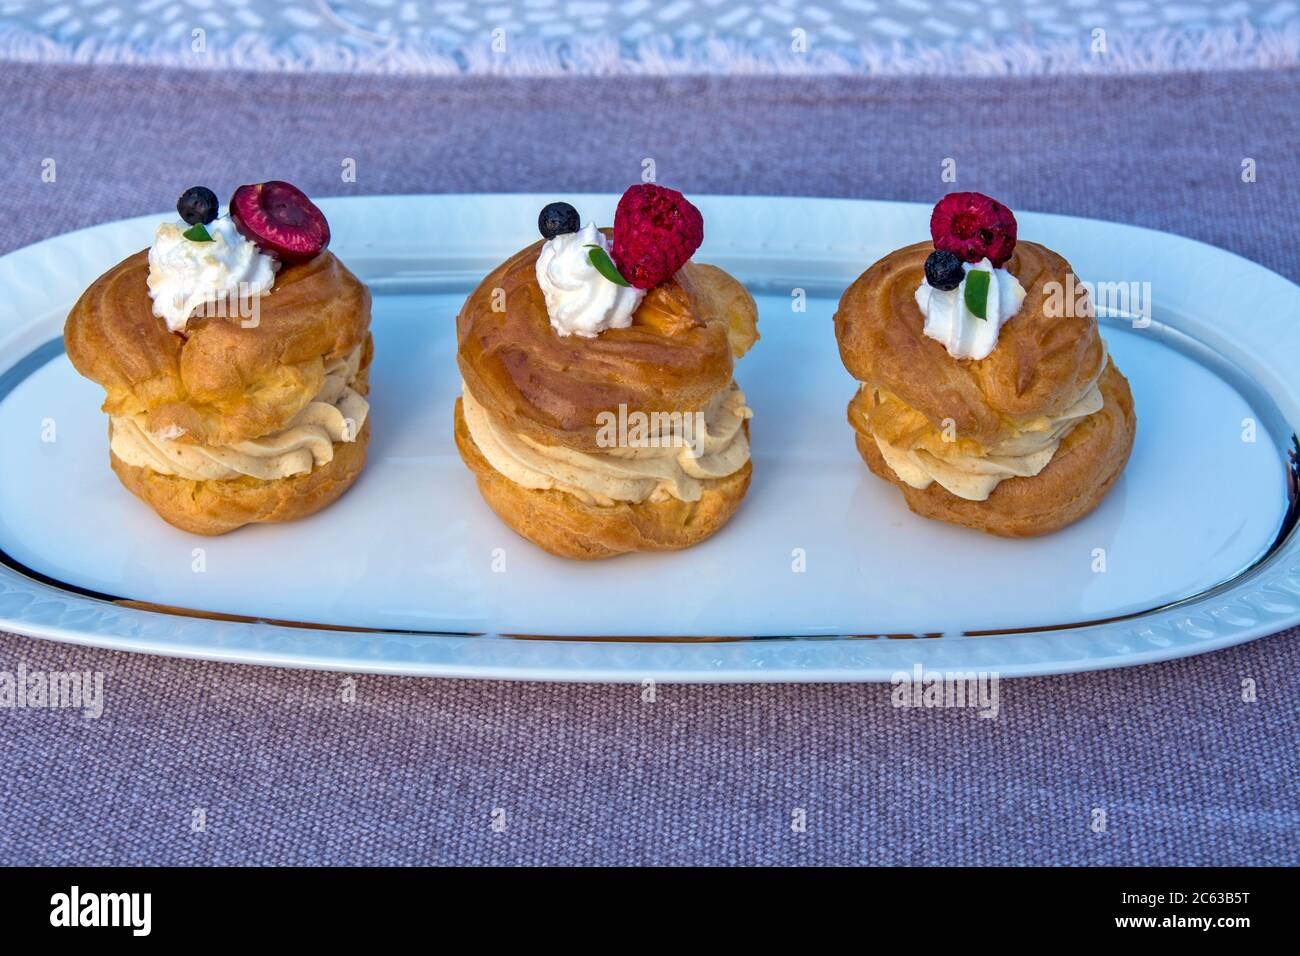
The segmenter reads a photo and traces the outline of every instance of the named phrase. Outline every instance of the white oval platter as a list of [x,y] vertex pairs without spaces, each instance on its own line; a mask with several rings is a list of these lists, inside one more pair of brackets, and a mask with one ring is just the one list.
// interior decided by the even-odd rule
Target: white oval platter
[[1062,252],[1083,280],[1138,283],[1130,314],[1103,320],[1112,354],[1133,385],[1139,423],[1134,455],[1121,481],[1092,515],[1057,534],[1022,542],[997,539],[911,516],[897,491],[871,476],[856,453],[844,409],[856,386],[840,364],[830,319],[841,291],[877,257],[928,235],[929,206],[905,203],[756,197],[698,197],[708,236],[696,258],[726,267],[749,285],[759,301],[762,340],[736,370],[753,409],[754,483],[737,517],[711,541],[684,552],[576,564],[546,555],[506,529],[483,503],[452,442],[451,409],[460,385],[454,358],[454,317],[465,295],[492,266],[532,240],[539,206],[563,197],[600,224],[611,221],[616,196],[446,195],[324,199],[337,253],[374,290],[371,451],[366,473],[338,504],[307,520],[202,539],[170,528],[122,488],[108,467],[101,389],[76,375],[61,348],[62,318],[85,286],[119,259],[149,244],[158,215],[100,225],[36,244],[0,259],[0,627],[61,641],[195,658],[368,672],[577,681],[882,681],[914,668],[1027,675],[1123,666],[1207,651],[1282,630],[1300,621],[1300,562],[1293,435],[1300,430],[1300,286],[1238,256],[1183,238],[1118,224],[1031,213],[1019,214],[1020,234]]

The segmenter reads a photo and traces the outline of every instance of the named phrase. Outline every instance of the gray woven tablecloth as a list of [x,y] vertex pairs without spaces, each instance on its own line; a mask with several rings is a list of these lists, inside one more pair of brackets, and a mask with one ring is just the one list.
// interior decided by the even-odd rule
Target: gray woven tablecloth
[[[643,702],[639,688],[358,677],[355,703],[343,703],[339,675],[176,661],[71,647],[0,634],[0,669],[104,671],[105,712],[97,721],[66,710],[0,709],[0,863],[853,863],[1244,864],[1300,862],[1296,691],[1300,630],[1210,655],[1128,670],[1005,682],[997,720],[958,710],[893,710],[885,686],[660,687],[656,703]],[[453,79],[195,74],[141,69],[0,65],[0,252],[89,223],[165,209],[182,186],[288,178],[313,194],[464,191],[619,191],[639,176],[641,158],[655,157],[660,180],[691,192],[788,193],[934,201],[943,158],[957,158],[960,187],[993,193],[1013,207],[1107,218],[1166,229],[1226,247],[1299,280],[1300,74],[1289,72],[1069,79]],[[356,185],[339,182],[342,158],[357,159]],[[42,160],[56,159],[57,182],[41,182]],[[1242,159],[1256,160],[1257,182],[1241,182]],[[805,810],[804,833],[790,825]]]

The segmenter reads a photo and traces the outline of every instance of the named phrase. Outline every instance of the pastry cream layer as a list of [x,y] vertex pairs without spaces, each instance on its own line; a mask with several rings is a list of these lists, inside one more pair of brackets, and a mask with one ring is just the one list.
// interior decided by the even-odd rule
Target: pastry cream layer
[[145,427],[145,416],[111,416],[111,451],[127,464],[191,480],[219,480],[246,476],[262,480],[273,480],[304,474],[334,458],[333,443],[354,441],[364,425],[369,406],[367,400],[350,387],[357,377],[362,351],[360,345],[346,356],[332,360],[326,367],[323,387],[284,429],[259,438],[219,447],[170,440],[150,434]]
[[[974,501],[985,501],[1000,482],[1008,478],[1036,476],[1050,463],[1065,436],[1083,419],[1101,410],[1105,402],[1095,379],[1066,410],[1055,416],[1043,416],[1018,424],[1017,431],[1008,439],[986,449],[973,451],[969,442],[945,442],[928,433],[923,441],[907,446],[887,441],[868,428],[883,458],[899,479],[914,488],[925,489],[935,482],[957,497]],[[871,409],[899,400],[867,384],[862,390],[867,403],[869,422]]]
[[[558,490],[571,494],[585,503],[606,506],[621,502],[634,503],[663,501],[673,498],[685,501],[700,501],[704,481],[726,477],[740,470],[751,457],[743,424],[752,414],[734,381],[703,408],[703,427],[673,437],[652,430],[606,452],[592,454],[560,446],[546,446],[507,428],[489,414],[467,389],[463,387],[463,411],[471,438],[492,467],[514,483],[533,490]],[[632,436],[633,426],[625,430]]]

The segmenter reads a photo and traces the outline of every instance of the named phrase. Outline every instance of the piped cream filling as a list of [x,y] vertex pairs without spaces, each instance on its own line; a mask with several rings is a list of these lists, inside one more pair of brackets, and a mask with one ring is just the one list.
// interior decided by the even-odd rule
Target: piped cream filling
[[549,446],[512,431],[490,415],[467,388],[463,388],[463,410],[470,437],[491,466],[508,479],[528,489],[564,491],[589,504],[608,506],[618,503],[658,502],[671,499],[700,501],[706,481],[724,478],[739,471],[751,457],[743,423],[753,413],[746,405],[744,395],[734,383],[710,401],[699,420],[691,420],[692,432],[655,430],[650,423],[644,436],[635,433],[634,426],[624,429],[626,441],[612,443],[609,452],[591,453],[560,446]]
[[191,480],[220,480],[246,476],[261,480],[274,480],[304,474],[333,460],[335,442],[354,442],[365,423],[369,407],[367,400],[352,388],[360,370],[361,347],[328,363],[322,388],[285,428],[265,436],[224,446],[209,446],[172,440],[177,437],[149,434],[145,416],[111,416],[111,451],[126,464]]
[[[983,456],[956,451],[947,455],[937,455],[924,448],[907,448],[888,443],[872,432],[872,436],[881,455],[900,480],[912,487],[923,490],[935,482],[958,498],[983,502],[1003,480],[1014,477],[1034,477],[1043,471],[1054,457],[1062,441],[1079,422],[1102,409],[1105,402],[1095,379],[1073,404],[1056,416],[1044,416],[1026,423],[1010,438],[989,448]],[[1100,368],[1104,370],[1109,360],[1104,360]]]

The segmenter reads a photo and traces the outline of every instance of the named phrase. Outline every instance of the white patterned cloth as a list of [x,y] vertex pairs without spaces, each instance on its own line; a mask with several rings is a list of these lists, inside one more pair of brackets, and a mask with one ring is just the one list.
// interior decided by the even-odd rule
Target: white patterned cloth
[[1139,72],[1300,64],[1300,2],[1293,0],[1004,0],[996,4],[974,0],[418,0],[0,0],[0,59],[153,63],[160,65],[446,73],[697,72],[1034,74],[1060,72]]

